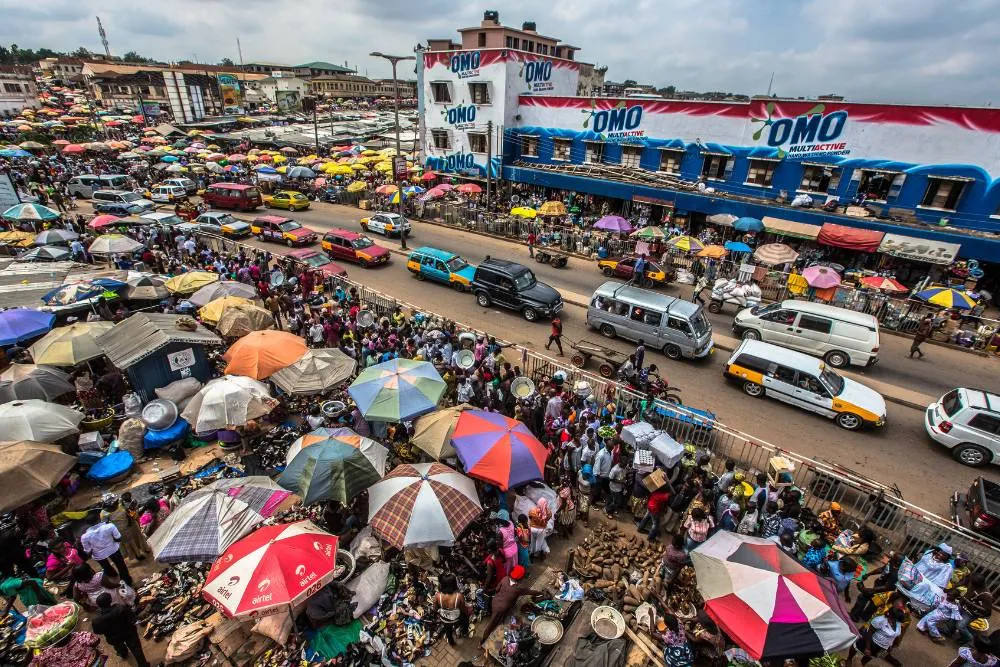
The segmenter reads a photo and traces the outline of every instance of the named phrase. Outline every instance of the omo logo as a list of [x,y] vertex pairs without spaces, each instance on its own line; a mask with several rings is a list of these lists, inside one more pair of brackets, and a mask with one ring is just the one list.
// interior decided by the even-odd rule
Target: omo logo
[[[775,104],[771,101],[766,105],[767,118],[751,118],[751,122],[761,123],[753,135],[754,140],[758,140],[766,133],[767,144],[778,149],[778,157],[786,156],[785,146],[794,147],[821,142],[833,142],[841,136],[845,128],[849,113],[845,109],[824,114],[825,104],[817,104],[803,114],[793,118],[773,119]],[[809,146],[808,149],[827,148],[822,146]]]
[[612,109],[597,112],[592,115],[593,123],[593,131],[599,133],[609,133],[633,130],[639,126],[642,118],[642,106],[624,107],[620,105]]
[[459,73],[479,69],[481,60],[481,55],[479,51],[466,52],[453,55],[450,60],[450,68],[452,72]]
[[527,83],[547,81],[551,80],[552,70],[552,63],[549,61],[532,61],[525,63],[523,68],[524,78]]
[[464,106],[453,107],[442,110],[442,114],[449,125],[457,125],[475,122],[477,111],[475,105],[466,105]]

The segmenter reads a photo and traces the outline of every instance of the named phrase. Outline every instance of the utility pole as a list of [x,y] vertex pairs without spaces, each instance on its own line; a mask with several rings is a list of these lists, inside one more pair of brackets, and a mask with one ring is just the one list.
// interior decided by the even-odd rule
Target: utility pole
[[[397,64],[402,61],[415,59],[414,56],[401,56],[387,55],[380,52],[372,52],[370,56],[384,58],[390,62],[392,67],[392,76],[394,91],[395,148],[397,160],[402,154],[400,140],[399,113],[399,105],[400,101],[397,74]],[[404,196],[402,190],[402,180],[394,173],[398,188],[397,193],[399,204],[399,215],[405,221],[403,206]],[[401,222],[402,227],[400,233],[401,249],[407,250],[405,222]]]
[[312,110],[314,130],[314,137],[315,149],[317,156],[320,151],[318,136],[318,130],[316,105],[316,101],[317,100],[313,99],[312,104]]
[[493,125],[492,121],[487,121],[487,150],[486,173],[486,206],[487,214],[490,210],[491,192],[491,174],[492,152],[493,143],[492,138]]

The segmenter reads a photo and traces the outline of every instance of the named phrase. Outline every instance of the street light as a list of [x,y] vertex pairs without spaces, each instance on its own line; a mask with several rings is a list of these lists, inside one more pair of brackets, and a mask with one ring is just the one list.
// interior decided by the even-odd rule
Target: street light
[[[392,77],[394,89],[395,145],[397,157],[402,154],[401,150],[399,130],[399,93],[397,77],[397,64],[402,61],[410,60],[414,60],[415,56],[404,56],[388,55],[377,51],[370,53],[370,56],[382,58],[387,60],[391,63],[392,69]],[[397,185],[398,183],[399,211],[400,217],[403,218],[403,193],[397,178]],[[403,250],[407,250],[405,222],[402,225],[400,234],[401,246]]]

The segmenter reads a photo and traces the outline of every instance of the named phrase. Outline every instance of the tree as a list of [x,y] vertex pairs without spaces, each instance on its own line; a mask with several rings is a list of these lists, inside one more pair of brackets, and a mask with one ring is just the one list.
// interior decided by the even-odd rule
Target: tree
[[76,58],[88,58],[91,56],[91,52],[85,47],[81,46],[71,53],[70,56]]
[[234,67],[235,65],[232,59],[227,57],[224,57],[219,63],[220,66]]
[[635,80],[629,79],[627,79],[623,81],[622,85],[627,88],[628,87],[634,87],[638,84]]

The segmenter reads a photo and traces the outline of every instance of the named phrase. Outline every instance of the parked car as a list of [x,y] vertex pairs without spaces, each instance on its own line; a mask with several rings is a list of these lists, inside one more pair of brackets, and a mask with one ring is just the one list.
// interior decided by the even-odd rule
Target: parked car
[[95,210],[102,204],[110,204],[114,203],[127,205],[131,207],[130,213],[145,212],[155,209],[155,203],[149,199],[144,198],[135,192],[119,190],[100,190],[94,192],[92,198]]
[[95,175],[90,174],[83,174],[72,178],[66,183],[67,191],[70,196],[90,199],[94,192],[100,190],[116,190],[121,191],[128,187],[128,177],[120,174]]
[[925,430],[932,439],[950,449],[954,458],[965,465],[980,466],[997,461],[1000,454],[1000,394],[982,389],[957,388],[948,392],[926,409],[924,421]]
[[217,183],[208,186],[202,198],[204,203],[217,208],[250,211],[262,205],[262,201],[259,189],[253,185],[230,183]]
[[388,237],[401,235],[404,228],[408,237],[412,232],[412,224],[402,216],[397,213],[376,213],[372,215],[361,219],[360,224],[363,230],[379,233]]
[[185,220],[173,213],[165,212],[150,212],[139,215],[139,217],[149,222],[147,224],[157,225],[164,227],[175,227],[185,222]]
[[193,195],[197,193],[198,188],[196,183],[191,179],[180,177],[175,177],[173,178],[166,179],[160,184],[185,188],[184,189],[188,195]]
[[251,230],[254,235],[261,239],[283,243],[290,247],[297,245],[307,245],[316,241],[319,236],[316,232],[303,226],[293,219],[281,216],[272,216],[268,215],[255,218],[251,223]]
[[391,259],[389,250],[377,244],[367,236],[341,228],[335,228],[324,234],[320,246],[335,259],[357,263],[364,267],[388,263]]
[[237,238],[249,236],[252,232],[250,223],[236,218],[228,212],[216,211],[209,211],[199,215],[194,221],[198,226],[199,231]]
[[273,194],[263,196],[262,201],[266,207],[285,209],[291,211],[297,211],[309,209],[310,203],[308,199],[303,193],[294,191],[280,191]]
[[458,291],[464,291],[468,289],[474,279],[476,267],[466,262],[463,258],[452,252],[426,246],[418,248],[409,254],[407,261],[407,269],[419,280],[428,279],[450,285]]
[[139,204],[115,202],[101,202],[94,205],[94,211],[99,214],[106,214],[121,217],[132,215],[140,215],[144,213],[150,212],[151,209]]
[[506,260],[488,258],[475,269],[471,290],[476,294],[477,303],[484,308],[493,304],[521,312],[526,320],[535,321],[542,317],[547,318],[562,310],[564,304],[560,293],[550,286],[537,280],[532,271],[523,265]]
[[159,184],[152,186],[146,195],[151,201],[162,203],[172,203],[187,198],[188,193],[183,187],[174,185]]
[[346,276],[348,272],[343,267],[335,263],[322,251],[310,248],[304,248],[289,252],[287,256],[299,262],[304,263],[313,269],[317,269],[322,271],[325,277]]
[[[637,258],[631,257],[620,259],[607,259],[599,261],[598,268],[608,277],[612,277],[628,281],[632,280],[635,273],[635,265]],[[639,286],[646,287],[670,284],[676,277],[676,273],[672,270],[668,271],[655,262],[648,261],[644,279],[639,281]]]
[[963,493],[956,491],[951,498],[952,519],[958,524],[997,540],[1000,540],[1000,485],[982,477],[977,477],[970,486],[967,492]]

